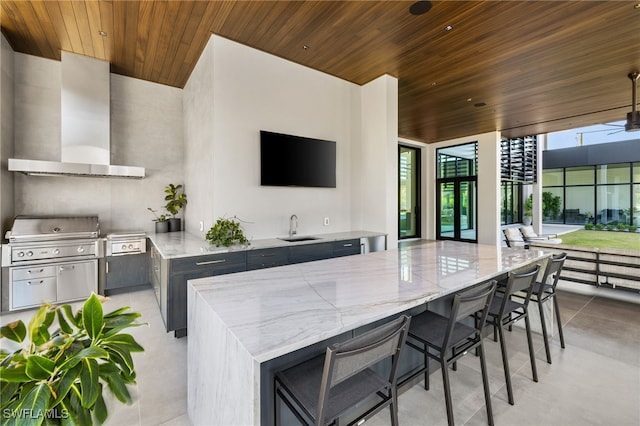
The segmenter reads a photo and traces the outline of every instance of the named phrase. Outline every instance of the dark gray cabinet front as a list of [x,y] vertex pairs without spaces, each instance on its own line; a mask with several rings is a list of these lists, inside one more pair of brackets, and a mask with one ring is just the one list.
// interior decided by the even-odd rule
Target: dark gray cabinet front
[[111,256],[106,258],[106,275],[105,290],[110,290],[133,286],[145,285],[149,283],[149,258],[148,253],[142,253],[138,254],[117,256]]
[[326,243],[315,243],[289,247],[289,263],[293,264],[318,260],[327,259],[333,257],[333,243],[328,242]]
[[151,250],[151,268],[146,274],[153,285],[167,331],[174,331],[176,337],[186,336],[187,320],[187,281],[194,279],[285,265],[359,254],[360,250],[360,239],[355,239],[315,243],[260,249],[251,249],[244,251],[171,259],[162,258],[154,246]]
[[278,248],[272,248],[251,250],[247,252],[247,270],[253,270],[285,265],[289,263],[288,256],[288,249],[285,247],[280,247]]
[[186,336],[187,318],[187,280],[246,271],[246,252],[240,252],[201,256],[173,260],[169,261],[169,270],[166,323],[167,331],[175,330],[176,337]]
[[348,256],[362,253],[361,252],[360,241],[359,239],[353,239],[349,240],[334,241],[333,245],[333,257],[337,257]]

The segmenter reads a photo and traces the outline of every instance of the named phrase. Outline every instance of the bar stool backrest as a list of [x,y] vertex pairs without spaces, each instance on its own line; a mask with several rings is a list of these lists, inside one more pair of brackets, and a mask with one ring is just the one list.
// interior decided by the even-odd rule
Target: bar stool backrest
[[487,317],[488,311],[496,286],[496,281],[492,280],[479,286],[455,294],[448,325],[442,348],[445,354],[448,351],[450,338],[452,335],[456,323],[465,318],[479,313],[480,322],[478,321],[475,328],[478,333],[482,330]]
[[532,296],[533,284],[537,277],[540,268],[539,264],[535,266],[523,271],[510,273],[500,309],[499,318],[504,317],[506,307],[511,295],[520,292],[526,292],[526,296],[523,303],[526,308]]
[[384,359],[392,357],[392,365],[389,377],[389,386],[395,386],[397,377],[397,366],[399,355],[405,343],[410,323],[410,317],[403,315],[392,321],[344,342],[332,345],[327,348],[318,404],[318,421],[322,424],[324,410],[329,397],[329,392],[331,388]]
[[557,285],[560,276],[560,272],[563,267],[565,261],[568,253],[563,252],[553,256],[548,260],[547,265],[544,272],[539,291],[540,296],[544,291],[544,284],[546,284],[550,276],[553,277],[553,281],[552,285],[554,292]]

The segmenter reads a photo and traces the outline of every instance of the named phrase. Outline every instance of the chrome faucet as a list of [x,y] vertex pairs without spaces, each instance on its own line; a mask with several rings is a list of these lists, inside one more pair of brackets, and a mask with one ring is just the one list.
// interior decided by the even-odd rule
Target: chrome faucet
[[292,216],[291,214],[290,220],[289,237],[292,237],[297,234],[298,218],[294,213]]

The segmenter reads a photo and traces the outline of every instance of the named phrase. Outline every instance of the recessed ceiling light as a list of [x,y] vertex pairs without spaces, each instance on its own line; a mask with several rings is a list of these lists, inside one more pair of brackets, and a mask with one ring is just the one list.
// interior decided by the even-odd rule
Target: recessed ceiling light
[[446,31],[447,32],[452,30],[453,28],[453,26],[452,25],[448,25],[444,27],[444,31]]
[[433,86],[437,85],[437,81],[436,83],[435,81],[431,83],[431,86]]
[[309,46],[307,45],[303,45],[303,49],[306,51],[309,50]]
[[467,98],[467,102],[471,102],[472,100],[472,98]]
[[105,37],[107,36],[107,33],[105,31],[99,30],[98,33],[100,36]]
[[424,0],[420,0],[418,1],[417,1],[411,5],[409,10],[412,15],[421,15],[426,13],[430,10],[432,6],[431,1]]
[[636,9],[640,9],[640,3],[638,3],[634,5],[635,10]]

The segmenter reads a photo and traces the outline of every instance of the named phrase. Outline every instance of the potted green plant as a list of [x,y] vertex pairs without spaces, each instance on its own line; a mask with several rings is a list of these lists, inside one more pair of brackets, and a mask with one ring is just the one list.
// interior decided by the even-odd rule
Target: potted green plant
[[94,421],[100,424],[106,420],[108,413],[103,394],[107,389],[121,402],[129,404],[132,400],[126,385],[135,384],[136,375],[131,353],[144,350],[130,334],[122,333],[123,329],[143,325],[135,321],[141,316],[125,307],[103,315],[102,303],[107,299],[93,293],[85,302],[81,310],[74,314],[70,305],[57,306],[45,304],[36,311],[26,327],[22,321],[15,321],[0,328],[0,337],[15,341],[19,348],[10,353],[3,350],[0,354],[0,380],[1,388],[0,409],[3,414],[3,424],[74,424],[91,425]]
[[585,212],[585,223],[589,224],[593,224],[594,223],[594,219],[593,215],[590,211],[586,211],[588,212]]
[[533,207],[532,194],[530,194],[525,202],[525,206],[523,219],[523,223],[526,227],[527,226],[531,225],[532,221],[532,211]]
[[169,229],[169,225],[168,218],[167,214],[159,214],[158,211],[148,207],[147,209],[156,217],[152,220],[155,222],[155,233],[166,233]]
[[239,222],[235,221],[235,217],[231,219],[221,218],[217,220],[213,227],[211,227],[204,237],[210,244],[214,244],[217,246],[223,246],[228,247],[235,243],[242,244],[250,244],[249,240],[246,238]]
[[182,185],[175,185],[170,183],[166,186],[164,191],[166,195],[165,198],[166,203],[165,208],[171,216],[168,220],[169,224],[169,232],[180,231],[182,228],[181,219],[176,216],[179,212],[187,203],[187,197],[183,190],[181,193]]

